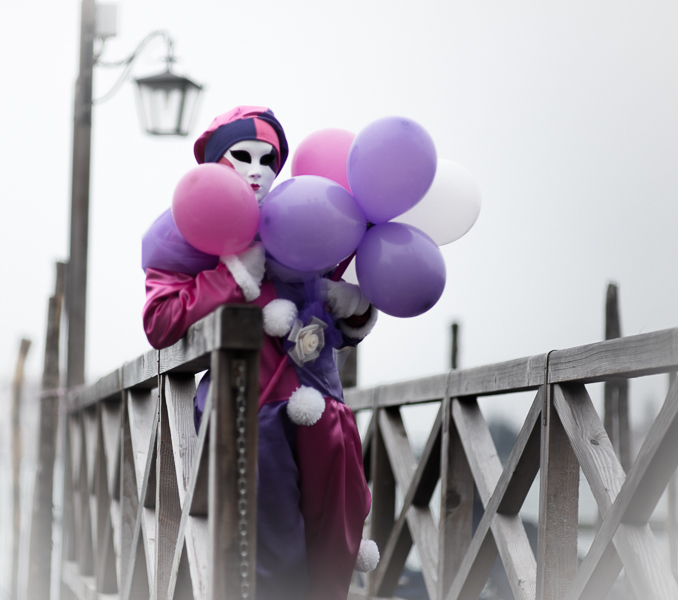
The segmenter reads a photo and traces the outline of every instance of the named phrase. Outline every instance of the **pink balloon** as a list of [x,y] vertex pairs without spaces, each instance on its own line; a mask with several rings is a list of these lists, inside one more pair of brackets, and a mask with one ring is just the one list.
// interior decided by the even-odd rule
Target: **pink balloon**
[[232,168],[221,164],[205,163],[194,168],[182,177],[175,190],[172,203],[172,215],[179,231],[188,243],[205,253],[218,256],[223,256],[237,253],[245,249],[253,240],[257,232],[259,216],[259,208],[254,192],[245,180]]
[[306,137],[298,147],[294,154],[291,168],[292,176],[305,175],[315,175],[324,177],[338,183],[350,192],[346,169],[348,153],[356,134],[346,130],[334,128],[318,130]]

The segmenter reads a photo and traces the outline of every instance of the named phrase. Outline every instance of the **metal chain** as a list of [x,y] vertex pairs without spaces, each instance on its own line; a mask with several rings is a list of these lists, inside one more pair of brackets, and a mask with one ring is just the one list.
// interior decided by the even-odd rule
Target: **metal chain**
[[237,456],[238,530],[238,543],[240,560],[239,564],[240,586],[240,595],[243,600],[250,599],[250,591],[249,574],[250,570],[249,555],[249,538],[247,488],[246,422],[247,397],[246,378],[247,374],[245,361],[239,360],[234,362],[234,375],[236,394],[236,446]]

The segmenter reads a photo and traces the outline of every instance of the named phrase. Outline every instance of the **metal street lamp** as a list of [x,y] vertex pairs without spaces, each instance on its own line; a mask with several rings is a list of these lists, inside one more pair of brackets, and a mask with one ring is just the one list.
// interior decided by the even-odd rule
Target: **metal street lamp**
[[136,79],[139,93],[139,100],[144,126],[147,133],[153,135],[176,135],[187,136],[197,99],[202,87],[189,79],[175,74],[168,70],[157,75]]
[[[66,312],[68,320],[67,363],[66,385],[70,388],[84,383],[88,231],[92,106],[112,97],[129,75],[134,61],[146,45],[156,37],[163,36],[167,47],[166,70],[161,74],[137,80],[141,96],[142,120],[148,133],[155,135],[187,135],[198,96],[202,86],[186,78],[173,74],[171,68],[173,61],[173,42],[165,31],[155,31],[143,39],[131,55],[117,62],[107,62],[101,59],[105,39],[115,34],[115,26],[110,24],[115,18],[115,9],[110,5],[97,5],[94,0],[82,0],[80,48],[80,68],[76,87],[74,113],[70,248],[66,294]],[[110,67],[124,67],[122,74],[111,90],[100,99],[92,100],[93,71],[95,66]],[[98,51],[95,55],[95,39],[100,41]]]

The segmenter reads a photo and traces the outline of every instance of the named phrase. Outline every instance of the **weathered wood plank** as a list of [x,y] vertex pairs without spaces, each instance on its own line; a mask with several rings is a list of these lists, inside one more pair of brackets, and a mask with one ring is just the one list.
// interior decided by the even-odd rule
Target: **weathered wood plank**
[[554,386],[553,394],[554,404],[595,499],[603,516],[607,514],[622,486],[626,476],[616,455],[609,438],[585,388],[580,385]]
[[344,398],[345,402],[352,410],[356,411],[373,408],[374,398],[378,395],[378,388],[352,388],[344,390]]
[[416,506],[428,507],[436,487],[440,478],[441,468],[441,452],[442,434],[443,406],[442,402],[435,419],[423,450],[415,473],[410,486],[412,489],[412,504]]
[[[476,401],[461,402],[455,399],[452,406],[453,417],[482,501],[487,513],[503,472],[489,430]],[[519,516],[495,514],[493,518],[488,514],[488,520],[497,549],[501,557],[514,596],[518,599],[531,600],[536,596],[536,563],[523,526]],[[486,544],[479,542],[476,550],[487,549]],[[487,552],[482,554],[486,560],[492,555]],[[478,569],[482,572],[487,569],[487,565],[483,565]],[[453,583],[453,589],[460,589]],[[533,409],[530,416],[535,417]]]
[[[455,371],[436,376],[360,390],[347,390],[345,396],[348,405],[355,411],[372,408],[376,393],[379,407],[404,405],[439,400],[446,394],[450,397],[468,397],[498,394],[536,389],[544,383],[545,354],[480,367]],[[549,383],[580,381],[587,383],[601,381],[614,376],[631,378],[656,373],[675,371],[678,367],[678,328],[611,340],[564,350],[553,351],[550,356]]]
[[[76,517],[81,523],[77,547],[77,554],[79,570],[82,575],[89,576],[94,576],[94,544],[93,537],[95,533],[93,523],[94,517],[90,495],[93,491],[93,482],[90,478],[91,471],[93,481],[94,443],[88,433],[88,421],[94,412],[91,408],[80,412],[76,427],[79,431],[80,459],[79,463],[78,486],[76,493],[78,502]],[[93,427],[96,435],[96,420]],[[90,471],[90,463],[93,469]]]
[[166,373],[171,371],[178,372],[197,373],[210,367],[210,353],[219,349],[241,351],[259,351],[263,342],[262,317],[260,308],[250,305],[230,305],[220,307],[212,313],[190,327],[186,335],[174,345],[160,351],[160,373]]
[[[38,447],[35,481],[31,506],[31,521],[27,564],[28,570],[26,598],[48,598],[51,583],[52,543],[53,487],[59,423],[59,362],[60,330],[65,270],[65,264],[57,261],[56,272],[55,293],[49,300],[40,403]],[[19,408],[23,375],[23,363],[30,343],[23,339],[13,387],[13,413]],[[11,592],[17,591],[16,566],[18,559],[19,523],[15,521],[13,537],[13,560]],[[13,475],[13,485],[18,484],[18,466],[19,456],[14,454]],[[15,515],[19,512],[19,495],[15,487],[14,505]],[[17,424],[17,414],[13,414],[13,427]],[[13,428],[13,437],[21,433]],[[12,452],[19,448],[17,443]]]
[[[628,525],[621,522],[643,479],[644,469],[661,445],[667,432],[673,427],[678,406],[675,395],[669,398],[673,403],[666,402],[652,428],[653,436],[648,435],[639,456],[626,480],[613,448],[583,386],[572,385],[554,387],[554,404],[593,492],[604,519],[599,531],[565,598],[593,598],[593,590],[599,593],[602,579],[611,583],[610,565],[620,566],[614,558],[601,562],[605,554],[609,557],[608,545],[613,541],[637,597],[666,599],[678,597],[678,585],[662,559],[648,525]],[[590,437],[591,428],[600,433],[598,437]],[[618,495],[606,489],[609,482],[612,490],[619,490]],[[599,565],[604,568],[599,573]]]
[[649,431],[629,477],[628,485],[636,489],[624,513],[623,523],[643,524],[648,522],[660,498],[678,467],[678,380],[674,380],[663,406]]
[[538,532],[537,579],[537,600],[560,600],[574,577],[577,566],[578,512],[579,504],[579,465],[557,413],[552,406],[550,390],[546,390],[546,420],[542,419],[539,521]]
[[210,384],[207,394],[202,418],[191,469],[189,488],[190,497],[189,502],[189,514],[193,516],[207,516],[208,512],[209,484],[209,440],[210,422],[213,400],[213,388]]
[[399,597],[394,596],[387,598],[375,596],[369,594],[366,589],[362,588],[355,587],[351,587],[348,595],[347,600],[405,600]]
[[[251,596],[255,596],[256,530],[256,514],[249,509],[245,516],[239,512],[244,506],[238,506],[239,499],[237,462],[238,458],[236,421],[237,417],[236,397],[238,393],[246,394],[245,475],[255,473],[257,466],[257,422],[259,385],[258,380],[258,352],[238,352],[235,358],[231,352],[221,350],[213,352],[211,367],[213,394],[213,406],[210,421],[209,452],[209,499],[208,522],[212,554],[208,596],[210,600],[238,600],[244,587]],[[245,490],[246,507],[256,507],[256,478],[249,475],[246,479]],[[244,536],[240,536],[238,522],[240,517],[245,518]],[[247,545],[247,557],[242,556],[244,540]],[[240,562],[247,559],[247,568]],[[240,571],[247,573],[241,580]]]
[[40,397],[40,418],[38,442],[38,451],[33,498],[31,505],[31,521],[28,556],[27,598],[49,597],[52,550],[53,508],[53,494],[54,466],[57,434],[59,397],[55,391]]
[[[257,307],[249,305],[230,305],[220,307],[212,313],[191,326],[185,336],[174,345],[160,351],[161,374],[171,371],[190,373],[196,373],[209,367],[211,352],[217,349],[246,350],[260,350],[263,339],[261,310]],[[97,382],[69,395],[69,410],[78,410],[133,387],[146,388],[154,387],[158,372],[157,361],[157,351],[151,350],[101,378]]]
[[[92,506],[93,538],[95,567],[94,569],[97,591],[104,593],[113,593],[117,591],[117,578],[115,570],[115,561],[112,538],[110,509],[111,505],[103,428],[104,424],[103,414],[104,406],[101,402],[97,407],[97,434],[96,453],[94,471],[94,493],[91,498]],[[114,455],[113,460],[117,462],[118,457]]]
[[377,567],[371,574],[370,582],[375,594],[386,597],[392,596],[398,584],[399,579],[412,546],[413,542],[410,530],[407,524],[407,511],[402,511],[394,524],[387,542],[380,548],[381,556]]
[[541,425],[540,419],[543,396],[541,389],[535,398],[502,473],[487,506],[466,554],[463,558],[458,574],[454,580],[447,595],[448,600],[455,599],[476,600],[485,584],[496,558],[498,551],[492,531],[492,526],[497,513],[512,516],[517,515],[528,493],[539,467],[539,457]]
[[411,505],[405,513],[408,525],[420,559],[425,585],[430,597],[435,597],[438,586],[438,530],[436,526],[429,506],[421,507]]
[[452,371],[448,373],[364,390],[348,390],[345,394],[347,403],[354,411],[371,408],[378,388],[378,406],[382,407],[421,403],[440,400],[444,397],[456,397],[488,395],[536,389],[543,384],[545,354],[471,369]]
[[[153,590],[155,575],[155,553],[156,541],[155,512],[157,445],[157,433],[159,416],[157,408],[158,404],[155,391],[144,389],[133,389],[129,391],[127,408],[130,422],[130,440],[132,448],[138,486],[138,505],[131,547],[137,549],[137,553],[130,556],[128,571],[132,576],[123,592],[123,600],[132,599],[136,590]],[[143,558],[145,565],[138,564]],[[144,574],[146,578],[146,586],[144,586]]]
[[78,600],[99,600],[99,595],[97,592],[94,578],[90,576],[81,576],[77,563],[71,562],[65,562],[63,566],[62,575],[63,582],[67,585]]
[[379,392],[379,402],[380,406],[406,405],[437,400],[442,400],[445,395],[448,385],[449,374],[440,375],[418,379],[414,381],[408,381],[396,383],[385,386],[381,386]]
[[171,431],[172,443],[180,503],[182,507],[188,486],[197,438],[193,415],[193,400],[196,389],[194,375],[168,375],[166,382],[165,400],[167,404],[168,422]]
[[107,402],[101,404],[101,417],[102,439],[103,443],[102,448],[104,455],[108,488],[112,497],[119,496],[120,490],[119,476],[120,470],[120,453],[121,431],[122,403],[122,394],[114,400]]
[[557,383],[576,381],[587,383],[601,381],[615,376],[624,377],[635,377],[675,370],[678,366],[678,329],[670,329],[634,336],[630,336],[553,352],[550,361],[550,382]]
[[[134,530],[139,506],[139,493],[132,443],[129,414],[129,405],[131,401],[128,396],[134,392],[126,392],[123,404],[122,419],[122,433],[120,462],[121,466],[120,503],[120,526],[121,532],[120,553],[121,559],[119,571],[119,588],[122,595],[130,587],[132,572],[130,568],[130,558],[137,559],[131,555],[137,551],[137,547],[133,547]],[[127,594],[128,597],[138,595],[139,589]]]
[[498,550],[490,529],[493,518],[487,511],[481,520],[467,552],[444,600],[477,600],[487,581],[498,554]]
[[84,454],[86,466],[86,475],[87,487],[90,494],[94,494],[94,481],[98,443],[98,410],[96,406],[92,406],[82,412],[82,421],[84,436]]
[[[379,425],[379,413],[384,409],[379,409],[373,413],[370,426],[372,432],[372,436],[369,476],[372,482],[372,507],[370,521],[370,538],[374,540],[377,545],[382,556],[377,570],[384,569],[390,559],[385,557],[387,546],[395,520],[395,501],[396,485],[395,480]],[[376,572],[367,573],[367,587],[373,595],[377,593]],[[395,577],[397,586],[397,578],[402,570],[402,565]],[[406,553],[403,561],[408,557]]]
[[156,525],[155,584],[153,595],[153,600],[160,600],[166,598],[172,573],[172,566],[181,516],[181,510],[177,477],[177,471],[175,465],[173,447],[174,443],[169,422],[167,397],[169,393],[166,378],[161,382],[160,415],[157,438],[157,461],[156,472],[157,476],[155,509]]
[[167,598],[173,600],[194,600],[194,596],[189,568],[187,551],[185,545],[179,547],[180,559],[176,571],[176,586],[170,589]]
[[385,445],[388,452],[388,456],[398,487],[405,493],[409,486],[416,470],[417,464],[415,460],[399,409],[390,408],[379,412],[379,423]]
[[442,600],[446,597],[471,542],[472,532],[474,484],[472,475],[451,415],[451,399],[445,398],[441,406],[442,424],[440,480],[441,478],[441,498],[438,540],[439,552],[438,563],[438,590],[437,597]]
[[494,507],[495,496],[500,500],[496,510],[500,514],[514,515],[519,513],[534,481],[540,466],[540,451],[541,429],[540,421],[543,402],[544,389],[541,387],[535,397],[507,461],[492,498],[488,506],[488,510]]
[[[400,516],[386,543],[381,567],[375,574],[375,588],[379,594],[392,594],[414,538],[421,560],[425,581],[430,594],[435,595],[437,591],[438,535],[428,504],[436,485],[440,470],[440,435],[442,418],[440,410],[418,465],[415,460],[407,437],[399,410],[388,409],[378,413],[380,432],[390,465],[389,473],[397,472],[396,478],[404,496],[404,501]],[[388,491],[391,495],[388,509],[392,512],[394,490],[390,484]]]
[[122,391],[121,378],[121,369],[117,369],[97,380],[94,384],[83,387],[76,392],[68,395],[68,407],[70,411],[79,410],[93,405],[100,401],[114,396],[118,394]]
[[143,389],[149,389],[157,386],[158,366],[158,350],[150,350],[135,359],[123,365],[121,371],[121,384],[124,389],[138,388]]
[[[130,432],[130,440],[133,454],[137,485],[140,499],[142,498],[141,493],[149,455],[149,451],[152,447],[151,440],[155,438],[155,429],[157,425],[157,390],[143,389],[133,389],[128,392],[128,412]],[[155,495],[155,488],[153,488],[153,498]]]
[[184,584],[179,581],[181,565],[185,551],[193,598],[205,599],[208,593],[209,559],[209,550],[210,540],[207,516],[208,512],[208,472],[209,458],[207,436],[212,409],[212,391],[210,387],[207,395],[199,433],[191,464],[186,492],[182,504],[182,513],[177,538],[177,549],[185,549],[181,552],[175,551],[168,589],[168,596],[181,598],[177,586]]

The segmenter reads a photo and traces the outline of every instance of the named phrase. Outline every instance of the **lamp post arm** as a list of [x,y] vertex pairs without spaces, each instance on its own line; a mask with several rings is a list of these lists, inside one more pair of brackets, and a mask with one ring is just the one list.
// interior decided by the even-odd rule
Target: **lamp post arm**
[[103,61],[98,57],[95,58],[94,66],[100,66],[109,68],[125,66],[123,71],[111,89],[101,97],[93,100],[93,104],[100,104],[111,98],[117,92],[128,77],[135,61],[147,45],[153,40],[158,37],[163,37],[167,47],[167,52],[166,61],[169,69],[174,60],[173,49],[174,42],[167,32],[163,30],[157,30],[147,35],[138,45],[131,55],[123,59],[116,61]]

